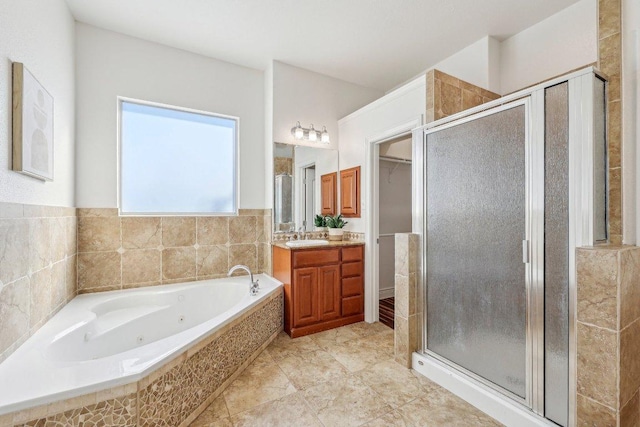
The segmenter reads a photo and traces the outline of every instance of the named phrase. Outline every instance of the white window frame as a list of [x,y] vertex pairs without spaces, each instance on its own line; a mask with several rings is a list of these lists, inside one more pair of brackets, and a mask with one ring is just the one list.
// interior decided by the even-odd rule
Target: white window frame
[[[240,176],[239,147],[240,118],[235,116],[227,115],[172,105],[126,97],[117,96],[117,160],[117,195],[119,215],[122,216],[229,216],[237,216],[239,211],[240,193]],[[232,212],[123,212],[122,206],[122,102],[167,109],[219,118],[235,121],[234,160],[234,167],[235,165],[233,184],[233,200],[234,206]]]

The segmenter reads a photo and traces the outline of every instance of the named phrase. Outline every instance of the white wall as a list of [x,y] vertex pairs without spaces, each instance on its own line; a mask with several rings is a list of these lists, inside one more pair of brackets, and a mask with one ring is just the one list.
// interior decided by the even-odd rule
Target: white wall
[[[272,119],[266,126],[272,128],[272,139],[267,139],[265,151],[267,162],[272,162],[272,142],[292,143],[314,147],[317,143],[295,141],[290,130],[299,120],[304,128],[308,128],[312,123],[317,131],[326,126],[332,142],[324,147],[337,149],[339,144],[338,119],[348,114],[382,96],[381,91],[360,86],[280,62],[274,60],[266,73],[265,83],[267,96],[271,96],[272,104],[266,107],[266,111],[271,111]],[[265,194],[267,206],[273,206],[273,166],[268,164],[265,176],[266,186]]]
[[[5,202],[74,207],[74,144],[75,140],[74,73],[74,21],[64,0],[26,0],[14,1],[2,0],[0,4],[0,72],[2,79],[0,86],[0,173],[0,201]],[[12,103],[11,99],[12,83],[11,62],[22,62],[54,98],[54,181],[44,182],[12,171]]]
[[517,34],[501,42],[500,60],[501,80],[501,94],[506,94],[578,68],[589,65],[597,61],[597,0],[582,0],[577,3]]
[[622,164],[623,216],[623,242],[627,244],[637,244],[640,240],[640,218],[636,217],[640,214],[638,206],[640,199],[640,176],[637,172],[637,166],[640,162],[640,152],[637,148],[640,131],[640,3],[636,0],[624,0],[622,4],[623,10],[623,65],[622,73],[623,147]]
[[367,215],[366,202],[364,191],[365,185],[364,181],[368,174],[365,156],[365,143],[385,131],[414,120],[422,120],[426,106],[426,78],[422,76],[388,94],[367,106],[345,117],[339,121],[339,134],[340,138],[339,157],[339,165],[341,170],[357,166],[361,166],[362,177],[361,218],[350,218],[346,229],[350,231],[365,232],[365,219]]
[[495,62],[499,61],[500,51],[500,45],[498,41],[492,37],[486,36],[451,56],[431,67],[451,75],[465,81],[494,92],[500,93],[500,81],[499,68]]
[[263,73],[258,71],[78,23],[76,27],[77,67],[77,206],[82,207],[117,207],[117,95],[235,116],[240,117],[240,208],[262,208],[266,207],[263,178],[265,172],[264,125],[265,92]]
[[271,62],[265,71],[263,84],[264,88],[264,137],[263,141],[264,145],[264,181],[265,207],[269,207],[273,209],[274,173],[274,163],[273,159],[274,155],[273,137],[273,62]]
[[346,115],[371,102],[383,95],[382,91],[361,86],[350,83],[280,62],[274,60],[273,65],[273,141],[278,142],[291,143],[295,141],[291,133],[291,129],[299,120],[303,128],[308,128],[312,123],[316,130],[321,130],[322,126],[326,126],[331,138],[330,148],[337,148],[339,139],[338,130],[338,120]]

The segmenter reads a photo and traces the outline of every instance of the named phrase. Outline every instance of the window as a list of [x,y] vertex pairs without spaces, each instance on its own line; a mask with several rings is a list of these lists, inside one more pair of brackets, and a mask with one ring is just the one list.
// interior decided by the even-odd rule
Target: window
[[127,214],[237,214],[237,183],[238,119],[197,111],[121,99],[119,103],[120,113],[120,213]]

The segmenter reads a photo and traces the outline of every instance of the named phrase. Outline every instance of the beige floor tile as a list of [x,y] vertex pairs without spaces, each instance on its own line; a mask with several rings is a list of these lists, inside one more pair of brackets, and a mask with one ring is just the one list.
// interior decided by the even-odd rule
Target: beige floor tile
[[221,419],[225,419],[229,420],[230,415],[228,410],[223,396],[219,396],[219,397],[215,399],[191,425],[191,427],[209,427],[216,424],[213,422],[217,422]]
[[490,426],[501,426],[501,424],[466,402],[445,390],[445,393],[431,393],[414,400],[396,410],[402,418],[407,426],[426,427],[452,426],[461,427]]
[[343,427],[364,425],[368,427],[483,426],[499,426],[499,423],[440,386],[412,370],[408,370],[393,361],[393,331],[384,325],[360,323],[309,336],[293,339],[284,333],[280,334],[260,356],[193,423],[191,427],[216,426],[308,426]]
[[360,370],[383,361],[393,358],[394,354],[393,349],[393,331],[389,329],[390,332],[385,332],[346,342],[342,345],[330,347],[326,350],[351,372],[356,372]]
[[235,427],[252,427],[256,426],[267,427],[323,427],[323,425],[305,401],[299,392],[284,397],[274,401],[262,404],[247,411],[234,415],[232,419]]
[[381,417],[367,423],[361,427],[407,427],[411,426],[398,412],[393,411],[386,414]]
[[320,348],[309,336],[305,336],[293,339],[288,336],[285,332],[281,332],[268,347],[266,352],[273,357],[274,360],[279,360],[291,354],[297,354],[302,352],[315,351],[320,350]]
[[321,422],[326,426],[339,426],[343,427],[358,426],[377,418],[390,411],[391,407],[384,403],[376,392],[357,378],[353,376],[348,376],[340,380],[321,384],[303,391],[305,399],[316,413]]
[[356,334],[360,337],[366,337],[380,333],[384,332],[388,333],[394,331],[392,329],[379,322],[371,323],[364,322],[360,322],[352,324],[342,327],[347,329]]
[[233,427],[233,423],[229,417],[220,418],[208,421],[203,422],[199,422],[200,417],[194,421],[189,427]]
[[362,337],[352,330],[347,326],[312,334],[309,336],[318,346],[324,349],[338,345],[344,344],[346,342]]
[[395,408],[399,407],[421,396],[424,392],[420,381],[413,375],[411,370],[404,367],[392,360],[388,360],[366,368],[354,374],[357,377],[379,394],[383,400],[391,406]]
[[347,375],[349,372],[328,353],[322,350],[312,351],[288,354],[288,355],[277,361],[277,363],[285,374],[297,389],[300,390],[328,381],[335,381]]
[[223,393],[224,399],[230,414],[233,415],[251,408],[266,402],[274,400],[295,392],[295,388],[291,383],[287,377],[269,355],[263,352]]

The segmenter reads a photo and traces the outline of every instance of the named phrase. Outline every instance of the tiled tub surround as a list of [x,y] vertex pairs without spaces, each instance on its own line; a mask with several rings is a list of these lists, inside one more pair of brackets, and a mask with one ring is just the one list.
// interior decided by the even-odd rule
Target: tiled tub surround
[[0,426],[34,426],[49,425],[72,426],[172,426],[187,425],[203,411],[282,330],[282,317],[283,307],[282,288],[278,287],[258,303],[216,331],[153,372],[135,382],[45,405],[0,416]]
[[0,363],[4,360],[32,335],[54,314],[76,295],[76,209],[72,208],[0,203]]
[[238,216],[198,216],[144,217],[118,216],[118,210],[109,208],[91,209],[78,208],[78,293],[84,293],[224,277],[232,265],[245,264],[255,273],[270,272],[270,249],[268,245],[271,234],[271,221],[270,210],[253,210],[241,209]]
[[600,246],[592,248],[579,248],[577,255],[577,426],[616,426],[623,427],[640,425],[640,405],[639,401],[640,377],[640,248],[631,246]]

